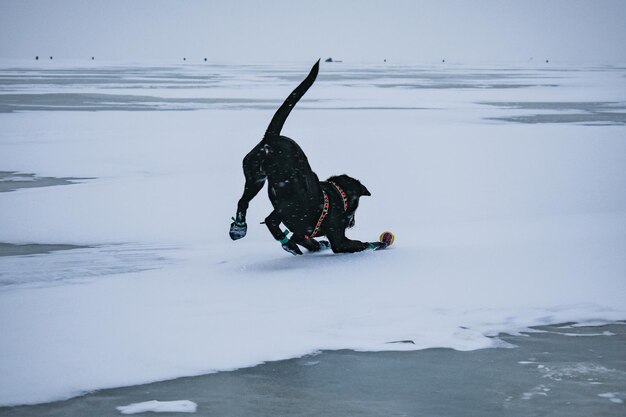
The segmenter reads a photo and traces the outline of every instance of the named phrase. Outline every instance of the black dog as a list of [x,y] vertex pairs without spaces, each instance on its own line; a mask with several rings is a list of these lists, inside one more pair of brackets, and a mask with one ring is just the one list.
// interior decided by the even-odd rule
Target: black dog
[[[267,178],[269,198],[275,210],[264,220],[267,227],[276,240],[280,241],[285,250],[295,255],[301,253],[298,244],[313,252],[330,246],[335,253],[344,252],[357,252],[367,249],[384,249],[387,245],[381,242],[366,243],[348,239],[345,235],[345,229],[354,225],[354,215],[361,196],[371,196],[370,192],[357,180],[346,175],[331,177],[325,182],[320,182],[317,176],[312,170],[305,154],[295,141],[279,134],[291,110],[314,82],[319,70],[319,60],[305,79],[289,96],[274,115],[262,140],[243,159],[243,168],[246,181],[243,194],[238,204],[236,217],[230,227],[230,237],[234,240],[243,238],[247,232],[246,213],[250,202],[261,189]],[[279,227],[282,222],[293,234],[290,239]],[[327,236],[330,242],[314,240],[320,236]]]

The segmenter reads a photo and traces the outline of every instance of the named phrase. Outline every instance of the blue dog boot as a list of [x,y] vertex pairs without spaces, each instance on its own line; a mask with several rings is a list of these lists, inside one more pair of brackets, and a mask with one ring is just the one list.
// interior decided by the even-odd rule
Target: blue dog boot
[[286,230],[284,232],[284,236],[281,240],[280,238],[279,241],[283,249],[293,255],[302,255],[302,253],[298,246],[295,242],[291,241],[288,236],[289,232],[290,231]]
[[290,240],[289,239],[286,243],[282,243],[282,248],[293,255],[302,255],[302,252],[296,244]]
[[384,249],[388,247],[389,246],[387,243],[383,242],[368,242],[368,248],[371,249],[375,250],[375,251]]
[[237,240],[242,238],[246,235],[247,229],[247,225],[245,221],[238,221],[233,218],[232,217],[233,223],[231,223],[230,228],[229,234],[232,240]]
[[318,242],[320,246],[320,251],[325,250],[331,249],[331,246],[329,241],[325,240],[320,240]]

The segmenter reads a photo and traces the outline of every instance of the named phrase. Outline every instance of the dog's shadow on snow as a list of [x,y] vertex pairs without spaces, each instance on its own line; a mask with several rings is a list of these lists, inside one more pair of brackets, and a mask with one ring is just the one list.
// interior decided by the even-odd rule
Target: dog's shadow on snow
[[358,264],[362,265],[379,257],[377,253],[376,255],[367,252],[351,254],[334,254],[330,252],[313,254],[309,253],[297,256],[288,256],[250,263],[245,266],[245,271],[250,271],[264,273],[269,273],[293,271],[316,271],[331,268],[344,268],[353,266]]

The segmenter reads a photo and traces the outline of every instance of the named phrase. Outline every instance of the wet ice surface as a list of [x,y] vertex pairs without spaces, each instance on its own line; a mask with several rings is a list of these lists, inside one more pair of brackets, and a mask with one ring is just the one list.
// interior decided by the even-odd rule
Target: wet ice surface
[[[0,112],[31,111],[109,111],[114,110],[137,111],[217,109],[241,109],[272,110],[282,103],[282,99],[255,93],[264,91],[268,84],[289,86],[301,81],[301,66],[249,65],[175,65],[162,66],[114,65],[69,67],[43,64],[39,66],[11,66],[0,69]],[[341,103],[327,97],[313,98],[309,93],[298,108],[343,110],[358,109],[420,110],[431,108],[381,99],[385,94],[384,90],[445,90],[484,90],[505,91],[511,89],[557,89],[589,76],[601,77],[618,73],[625,69],[613,66],[580,68],[576,67],[470,67],[462,65],[351,65],[325,66],[317,81],[340,88],[377,88],[380,94],[374,107],[365,103],[353,105],[348,101]],[[604,102],[576,103],[555,101],[551,102],[489,102],[483,103],[509,108],[533,110],[580,110],[577,114],[532,114],[492,118],[496,120],[524,123],[571,123],[626,124],[625,102]]]
[[46,254],[57,251],[77,249],[82,248],[86,248],[87,246],[60,244],[17,244],[1,243],[0,241],[0,257],[7,256],[18,256],[29,255]]
[[10,192],[25,188],[31,188],[46,187],[60,185],[68,185],[75,184],[90,178],[67,178],[47,177],[37,176],[36,174],[5,171],[0,171],[0,192]]
[[65,285],[75,283],[88,282],[94,279],[119,274],[138,272],[161,268],[176,263],[170,255],[176,252],[176,247],[160,244],[132,244],[98,245],[91,247],[71,245],[38,244],[20,245],[4,244],[0,243],[0,291],[11,290],[21,288],[34,288]]
[[183,398],[197,404],[197,416],[303,416],[307,415],[376,416],[434,416],[463,417],[468,415],[525,417],[535,415],[560,417],[623,416],[626,397],[626,358],[623,350],[626,340],[626,322],[598,327],[576,327],[573,333],[583,335],[611,332],[611,336],[572,337],[563,334],[560,326],[545,326],[523,336],[500,335],[502,339],[516,347],[507,349],[491,349],[463,352],[446,349],[431,349],[413,352],[391,352],[369,353],[349,351],[326,351],[296,359],[268,363],[247,369],[124,388],[100,391],[67,401],[28,407],[0,408],[0,417],[32,415],[43,417],[118,416],[118,406],[156,400],[169,401]]
[[273,108],[280,105],[280,101],[230,98],[187,98],[181,99],[160,97],[144,95],[130,95],[83,93],[50,93],[46,94],[5,94],[0,97],[0,112],[25,111],[108,111],[114,110],[137,111],[172,110],[191,110],[201,108],[222,108],[226,107],[237,108]]
[[491,102],[486,104],[497,106],[507,109],[518,109],[540,111],[546,112],[548,114],[538,114],[491,118],[494,120],[525,123],[576,123],[596,125],[622,125],[626,124],[626,103],[622,102]]

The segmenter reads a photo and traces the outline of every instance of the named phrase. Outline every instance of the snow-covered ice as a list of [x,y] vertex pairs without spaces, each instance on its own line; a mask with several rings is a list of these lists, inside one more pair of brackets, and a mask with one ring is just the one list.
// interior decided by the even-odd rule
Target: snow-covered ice
[[608,392],[610,393],[606,393],[598,394],[599,397],[606,398],[613,403],[617,404],[621,404],[623,403],[623,399],[619,397],[626,397],[625,393],[616,393]]
[[189,400],[163,401],[152,400],[147,402],[136,403],[125,406],[120,406],[116,408],[123,414],[136,414],[148,412],[153,412],[160,413],[164,412],[173,413],[195,413],[197,409],[197,404]]
[[[328,349],[411,350],[439,347],[467,350],[506,346],[496,338],[501,331],[516,334],[530,326],[559,323],[609,323],[626,318],[626,151],[624,112],[625,70],[619,67],[579,68],[521,68],[322,66],[319,79],[290,116],[283,133],[299,142],[320,179],[344,172],[361,180],[374,196],[362,199],[350,237],[374,241],[383,230],[393,230],[397,239],[390,250],[349,255],[318,254],[294,257],[283,251],[260,223],[272,207],[263,190],[250,206],[248,237],[235,243],[228,238],[228,227],[243,186],[241,159],[260,139],[276,107],[308,71],[309,63],[295,66],[232,66],[55,68],[55,72],[12,67],[1,72],[10,79],[0,90],[0,171],[31,174],[48,178],[82,178],[77,184],[25,189],[0,194],[0,243],[77,244],[81,249],[0,259],[0,405],[38,403],[71,397],[88,391],[240,368]],[[73,83],[97,70],[95,81]],[[610,103],[610,111],[592,104]]]

